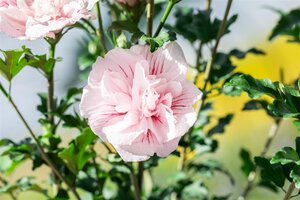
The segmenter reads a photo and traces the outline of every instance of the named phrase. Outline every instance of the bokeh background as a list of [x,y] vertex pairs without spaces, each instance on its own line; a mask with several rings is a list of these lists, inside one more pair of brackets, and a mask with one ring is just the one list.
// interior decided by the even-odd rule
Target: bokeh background
[[[235,48],[246,50],[252,47],[256,47],[265,51],[266,56],[258,56],[248,55],[243,61],[233,60],[238,66],[238,71],[246,72],[257,78],[269,78],[273,80],[279,80],[279,68],[284,68],[285,82],[289,84],[300,75],[300,45],[286,42],[286,38],[278,38],[270,42],[267,39],[272,29],[279,17],[270,7],[286,11],[300,6],[300,2],[296,0],[234,0],[230,14],[239,14],[238,19],[231,29],[231,33],[227,35],[221,40],[220,51],[229,51]],[[221,116],[230,112],[235,114],[233,121],[226,129],[225,134],[217,136],[219,143],[219,148],[217,152],[208,156],[220,159],[237,180],[236,185],[232,188],[226,178],[219,175],[208,182],[213,193],[224,194],[233,189],[238,195],[246,181],[240,169],[241,162],[239,158],[239,152],[242,147],[251,151],[253,155],[258,155],[261,150],[272,122],[263,111],[240,112],[247,98],[246,94],[240,97],[218,97],[213,99],[216,109],[214,115]],[[79,79],[79,73],[76,60],[80,52],[80,43],[85,33],[78,30],[73,30],[62,39],[57,48],[57,56],[62,57],[63,61],[57,64],[55,74],[55,91],[57,96],[61,96],[72,86],[83,86],[84,82]],[[36,109],[39,99],[36,93],[46,91],[47,83],[37,71],[31,68],[26,68],[13,80],[12,89],[12,95],[20,109],[33,128],[38,134],[41,130],[37,120],[40,116]],[[11,107],[2,94],[0,94],[0,138],[9,138],[17,141],[29,135]],[[43,54],[47,52],[47,44],[44,40],[31,41],[20,41],[8,37],[0,32],[0,49],[4,50],[18,48],[23,44],[31,48],[35,54]],[[278,134],[268,154],[271,155],[277,149],[286,145],[293,145],[297,133],[290,121],[283,121]],[[169,157],[161,162],[154,174],[154,182],[166,186],[177,170],[175,158]],[[282,193],[275,194],[263,189],[255,189],[249,196],[248,200],[273,200],[282,199]],[[179,36],[178,41],[184,50],[185,56],[190,64],[194,64],[196,56],[189,43]],[[213,0],[212,7],[214,16],[222,18],[227,0]],[[7,179],[14,180],[23,175],[33,175],[30,164],[26,163]],[[205,8],[205,0],[184,0],[177,6],[197,7],[201,9]],[[19,199],[43,199],[39,195],[32,193],[23,193]],[[102,7],[105,27],[109,26],[110,20],[107,8]],[[47,170],[42,168],[35,173],[41,181],[46,178]],[[61,134],[67,139],[73,137],[76,133],[64,130]],[[10,199],[6,196],[0,195],[0,199]],[[172,23],[173,19],[171,15],[167,22]],[[1,84],[6,82],[0,77]],[[158,24],[158,17],[154,23]]]

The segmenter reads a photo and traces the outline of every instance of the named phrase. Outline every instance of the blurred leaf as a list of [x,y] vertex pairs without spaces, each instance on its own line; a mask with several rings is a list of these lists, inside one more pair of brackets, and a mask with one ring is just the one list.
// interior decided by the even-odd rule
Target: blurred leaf
[[293,180],[293,182],[294,182],[297,189],[300,189],[300,166],[295,166],[292,171],[291,170],[290,176]]
[[110,30],[114,30],[123,31],[123,30],[133,34],[134,37],[139,38],[143,35],[145,34],[138,28],[137,24],[129,20],[124,20],[122,21],[116,21],[112,22],[111,26],[107,29]]
[[209,130],[207,135],[210,137],[215,134],[218,133],[223,133],[225,131],[225,127],[229,124],[230,124],[231,121],[234,115],[232,114],[228,114],[224,117],[220,118],[216,126],[214,127]]
[[271,164],[279,163],[283,165],[290,163],[296,163],[297,165],[300,164],[299,160],[299,156],[295,150],[293,148],[289,147],[285,147],[281,149],[272,157],[271,162]]
[[254,159],[257,166],[261,168],[261,176],[262,180],[267,181],[271,181],[276,185],[279,187],[283,187],[284,186],[285,178],[283,170],[280,164],[271,164],[269,160],[265,158],[261,157],[255,157]]
[[76,128],[80,130],[84,129],[84,128],[88,127],[88,126],[87,122],[78,115],[79,114],[75,112],[74,115],[65,115],[61,116],[62,121],[64,122],[63,125],[65,127],[72,128]]
[[292,40],[289,41],[296,42],[300,42],[300,36],[299,38],[300,32],[300,9],[296,8],[298,9],[292,10],[288,13],[284,14],[281,14],[281,17],[277,24],[273,29],[271,34],[269,38],[269,40],[271,40],[278,36],[283,35],[291,36]]
[[151,37],[144,35],[141,37],[141,41],[145,42],[150,45],[150,51],[152,52],[156,51],[159,47],[161,47],[167,42],[176,40],[176,35],[175,33],[170,31],[169,32],[165,32],[163,31],[156,37]]
[[0,188],[0,193],[13,193],[17,191],[21,192],[28,191],[32,191],[40,193],[46,195],[44,196],[48,196],[47,193],[48,192],[32,181],[35,179],[32,177],[25,176],[18,180],[17,181],[15,184],[11,184],[5,185],[6,186]]
[[61,152],[59,153],[59,157],[63,159],[66,163],[69,169],[75,174],[77,174],[85,165],[89,160],[91,158],[95,156],[95,152],[89,151],[89,147],[91,143],[98,137],[88,128],[83,131],[81,135],[80,135],[74,140],[70,143],[68,147]]
[[251,157],[250,153],[246,150],[245,149],[241,149],[240,154],[240,156],[242,160],[242,164],[241,168],[245,176],[248,177],[250,173],[251,172],[255,169],[255,165],[252,160]]
[[219,82],[221,80],[225,80],[230,77],[232,73],[236,68],[237,67],[233,65],[230,59],[229,55],[224,53],[218,52],[216,55],[215,61],[213,67],[212,65],[212,70],[210,78],[210,82],[211,84],[215,84]]
[[261,180],[258,185],[258,186],[266,188],[272,190],[274,192],[278,192],[278,189],[277,188],[272,182]]
[[254,48],[252,48],[244,52],[237,49],[235,49],[231,50],[229,54],[230,56],[234,56],[239,59],[242,59],[246,57],[246,55],[250,53],[258,55],[265,55],[265,52],[261,50]]
[[[196,41],[196,40],[200,40],[201,42],[206,43],[210,42],[215,39],[216,39],[219,28],[221,24],[221,20],[217,19],[211,19],[211,10],[205,10],[203,11],[199,10],[195,10],[188,8],[180,8],[176,10],[175,15],[176,20],[173,26],[169,25],[165,26],[169,29],[172,30],[181,35],[192,43]],[[224,35],[230,32],[229,27],[237,20],[237,15],[234,15],[228,19],[226,28],[224,32]]]
[[199,162],[192,162],[188,164],[188,168],[191,169],[193,169],[195,173],[198,173],[202,175],[204,174],[208,174],[208,173],[212,175],[215,171],[219,172],[225,175],[229,178],[231,184],[234,185],[235,183],[235,181],[233,177],[230,173],[224,166],[220,161],[213,159],[206,159],[202,161],[198,163]]
[[251,100],[247,102],[246,102],[243,109],[241,109],[245,111],[250,110],[258,110],[263,109],[269,116],[273,117],[275,115],[268,109],[269,103],[269,102],[265,100]]
[[200,181],[196,181],[189,185],[185,186],[182,192],[182,199],[185,200],[195,199],[199,200],[203,200],[207,199],[208,195],[208,191],[206,187]]

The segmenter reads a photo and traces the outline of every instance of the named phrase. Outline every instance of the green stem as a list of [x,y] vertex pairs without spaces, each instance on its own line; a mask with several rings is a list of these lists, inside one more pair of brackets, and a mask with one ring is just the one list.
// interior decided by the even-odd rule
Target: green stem
[[[212,67],[214,64],[216,58],[217,52],[219,45],[221,39],[224,33],[226,27],[227,21],[227,20],[232,3],[233,0],[228,0],[224,16],[220,26],[218,32],[215,45],[212,51],[212,54],[210,62],[208,62],[207,67],[206,65],[204,80],[204,85],[202,89],[202,91],[206,91],[210,77],[212,71]],[[202,108],[207,97],[208,96],[204,94],[201,100],[199,107],[199,112],[200,112]]]
[[137,179],[134,173],[134,170],[131,166],[130,173],[130,177],[132,184],[134,188],[134,199],[137,200],[141,200],[140,191],[140,190]]
[[153,25],[154,9],[154,0],[147,0],[147,35],[151,37],[152,35]]
[[154,37],[157,37],[158,36],[166,21],[171,11],[174,6],[178,1],[172,0],[170,0],[168,3],[167,7],[163,16],[157,29],[154,35]]
[[93,157],[93,164],[95,168],[96,174],[96,179],[98,186],[99,193],[103,192],[101,191],[102,189],[101,185],[101,181],[99,177],[99,172],[100,174],[99,170],[95,157]]
[[[275,121],[272,125],[269,131],[267,140],[266,141],[262,151],[260,154],[261,157],[264,157],[268,151],[273,141],[277,134],[282,120],[280,119],[275,119]],[[256,167],[249,173],[247,182],[245,187],[241,194],[238,198],[238,200],[245,200],[250,192],[251,192],[254,186],[254,182],[256,178],[257,173],[257,169]]]
[[289,187],[287,192],[283,199],[284,200],[289,200],[295,188],[295,184],[296,183],[292,182]]
[[143,186],[144,171],[144,163],[142,162],[138,162],[138,186],[140,189],[141,191]]
[[[54,106],[54,65],[48,77],[48,88],[47,105],[48,119],[52,126],[54,126],[55,123],[53,114]],[[49,58],[55,59],[55,53],[56,43],[52,43],[51,45],[50,43],[49,54]],[[55,134],[54,132],[53,134]]]
[[99,27],[98,28],[96,32],[97,36],[99,37],[101,46],[104,52],[105,55],[107,51],[107,50],[105,42],[105,38],[103,25],[101,11],[100,7],[100,3],[99,0],[96,4],[96,9],[98,20]]
[[55,174],[61,181],[66,183],[69,188],[73,193],[75,196],[77,200],[80,200],[80,197],[75,189],[72,185],[59,171],[55,165],[47,155],[44,151],[38,139],[29,125],[21,113],[19,109],[13,100],[11,96],[10,98],[9,95],[0,82],[0,90],[5,96],[13,107],[21,120],[25,126],[31,136],[34,140],[37,146],[37,148],[41,155],[44,161],[45,161]]

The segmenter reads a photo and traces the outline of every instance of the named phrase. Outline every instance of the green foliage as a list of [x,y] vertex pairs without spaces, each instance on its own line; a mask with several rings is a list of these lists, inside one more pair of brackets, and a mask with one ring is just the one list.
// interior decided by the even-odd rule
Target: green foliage
[[0,188],[0,193],[14,194],[18,192],[31,191],[37,192],[42,194],[48,197],[47,191],[43,189],[38,185],[35,183],[34,182],[34,177],[31,177],[25,176],[20,179],[15,182],[17,183],[12,184],[8,184],[3,187]]
[[279,187],[283,187],[285,182],[285,176],[282,168],[281,165],[277,164],[271,164],[269,160],[265,158],[261,157],[255,157],[255,162],[257,166],[261,168],[261,179],[265,181],[266,182],[271,182],[275,184],[275,185]]
[[11,81],[24,67],[28,64],[28,60],[26,59],[25,54],[30,52],[30,49],[29,49],[24,46],[23,45],[20,49],[3,51],[2,49],[1,52],[4,57],[4,59],[0,59],[0,73],[9,81]]
[[217,125],[208,131],[207,135],[210,136],[211,136],[218,133],[223,133],[225,130],[225,126],[227,126],[231,121],[233,117],[233,114],[227,114],[226,116],[219,119]]
[[252,160],[250,153],[250,152],[244,149],[241,149],[240,153],[240,157],[242,160],[242,164],[241,169],[245,176],[248,177],[250,173],[251,172],[255,169],[255,165],[253,161]]
[[270,161],[266,158],[258,157],[255,158],[256,165],[260,167],[261,169],[262,186],[266,186],[266,183],[270,182],[274,183],[277,187],[283,187],[286,179],[291,182],[294,182],[297,188],[300,188],[300,162],[299,153],[300,139],[298,136],[296,139],[296,150],[291,147],[284,147],[277,152],[273,155]]
[[286,164],[290,163],[300,164],[300,162],[298,163],[299,159],[299,155],[298,154],[293,148],[289,147],[284,147],[279,151],[272,157],[271,162],[272,164],[279,163],[282,165],[286,165]]
[[224,87],[234,87],[238,91],[243,91],[247,92],[250,98],[258,99],[264,95],[270,96],[274,101],[266,106],[270,112],[275,116],[282,118],[293,118],[298,119],[300,116],[300,93],[299,88],[294,88],[290,86],[283,85],[282,83],[277,82],[273,82],[268,79],[256,79],[248,75],[238,75],[233,77],[230,81],[226,83]]
[[299,43],[300,41],[300,11],[298,8],[294,10],[292,10],[288,13],[280,13],[280,19],[277,24],[273,29],[271,34],[269,38],[269,40],[271,40],[278,36],[287,36],[291,39],[288,40],[291,42],[295,42]]
[[90,149],[90,144],[97,138],[96,135],[88,128],[83,131],[83,133],[70,143],[68,147],[61,152],[59,153],[59,157],[63,159],[66,163],[68,168],[75,174],[77,174],[87,163],[91,158],[95,157],[95,152]]
[[13,171],[25,161],[30,158],[34,158],[33,151],[34,149],[35,151],[35,145],[31,143],[30,139],[26,139],[18,143],[15,143],[9,140],[0,140],[0,145],[3,149],[0,153],[0,172],[7,174],[5,175],[10,175]]
[[150,51],[153,52],[164,45],[164,43],[171,41],[177,40],[176,39],[176,34],[174,32],[168,31],[170,32],[162,32],[156,37],[151,37],[144,35],[141,37],[141,41],[146,42],[150,47]]
[[[177,8],[175,15],[176,20],[174,26],[166,26],[170,29],[181,35],[192,43],[196,41],[200,41],[204,43],[208,43],[216,39],[217,35],[221,22],[222,21],[216,18],[211,20],[211,10],[207,10],[203,11],[199,10],[194,10],[190,8]],[[233,15],[233,16],[229,18],[226,29],[224,34],[230,33],[229,28],[237,19],[237,15]]]

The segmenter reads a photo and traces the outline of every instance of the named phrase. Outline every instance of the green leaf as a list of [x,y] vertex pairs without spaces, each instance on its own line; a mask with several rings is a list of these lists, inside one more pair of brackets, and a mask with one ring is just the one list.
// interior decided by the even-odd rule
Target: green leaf
[[257,166],[261,168],[261,177],[263,181],[271,181],[276,185],[279,187],[283,187],[284,186],[285,178],[283,170],[280,164],[271,164],[269,160],[265,158],[261,157],[255,157],[254,159]]
[[28,191],[32,191],[37,192],[43,194],[48,197],[47,192],[46,190],[42,188],[34,182],[34,177],[25,176],[18,180],[17,181],[15,184],[11,184],[5,185],[6,186],[0,188],[0,193],[13,193],[21,191],[21,192]]
[[293,180],[293,182],[294,182],[297,189],[300,189],[300,166],[295,166],[292,171],[291,170],[290,176]]
[[234,56],[239,59],[242,59],[246,57],[246,55],[250,53],[258,55],[263,55],[267,54],[263,51],[255,48],[252,48],[244,52],[237,49],[235,49],[231,50],[229,54],[230,56]]
[[210,78],[210,82],[211,84],[215,84],[219,82],[221,80],[225,80],[230,77],[232,73],[236,68],[231,61],[229,55],[224,53],[218,52],[216,55],[215,61],[213,67],[212,65],[212,70]]
[[[222,20],[218,19],[212,19],[211,14],[211,10],[195,10],[188,8],[179,8],[175,13],[176,20],[174,26],[167,25],[166,27],[171,30],[172,30],[181,35],[192,43],[199,40],[204,44],[216,39],[219,28]],[[229,28],[237,19],[237,15],[233,15],[233,16],[229,18],[224,33],[224,35],[230,32]]]
[[229,178],[231,184],[234,185],[235,183],[235,181],[233,177],[230,173],[224,166],[220,161],[213,159],[206,159],[202,161],[198,163],[199,162],[195,162],[189,163],[188,168],[194,170],[194,173],[198,173],[202,175],[207,174],[209,178],[210,177],[211,177],[214,172],[216,171],[225,175]]
[[156,37],[151,37],[144,35],[141,37],[141,41],[145,42],[150,45],[150,51],[152,52],[156,51],[159,47],[161,47],[167,42],[176,40],[176,35],[175,33],[170,31],[169,32],[165,32],[163,31]]
[[220,118],[216,126],[212,128],[208,131],[208,136],[210,137],[215,134],[218,133],[223,133],[225,131],[225,127],[229,124],[230,124],[231,120],[232,120],[234,115],[232,114],[228,114],[224,117]]
[[68,147],[61,152],[59,153],[59,157],[63,159],[66,163],[69,169],[75,174],[77,174],[87,163],[91,158],[95,156],[95,152],[91,151],[89,147],[97,137],[91,130],[91,129],[88,128],[83,131],[83,133],[70,143]]
[[240,157],[242,160],[242,164],[241,168],[245,176],[248,177],[249,174],[254,170],[255,166],[255,165],[252,160],[251,157],[250,153],[246,150],[245,149],[241,149],[240,153]]
[[260,97],[265,94],[275,98],[281,98],[280,94],[277,87],[275,83],[268,79],[263,79],[259,80],[254,78],[249,75],[247,75],[243,74],[243,75],[234,76],[230,81],[226,83],[224,87],[231,86],[236,87],[246,92],[247,92],[250,97],[255,99]]
[[28,52],[25,56],[28,61],[27,65],[28,65],[37,69],[41,69],[40,70],[45,73],[44,74],[49,76],[52,71],[56,61],[55,59],[51,58],[48,59],[46,54],[42,55],[34,55],[30,52]]
[[123,31],[123,30],[133,34],[134,37],[140,38],[140,37],[145,34],[138,28],[137,23],[135,23],[129,20],[125,20],[121,21],[116,21],[112,22],[111,26],[107,29],[110,30],[116,30]]
[[284,147],[273,156],[271,160],[271,164],[279,163],[283,165],[290,163],[294,163],[298,164],[299,163],[300,165],[299,156],[298,154],[293,148],[289,147]]
[[269,102],[265,100],[251,100],[247,102],[246,102],[242,110],[244,111],[257,110],[263,109],[268,115],[273,117],[275,115],[268,109],[269,103]]
[[291,37],[291,40],[289,41],[296,42],[300,42],[300,36],[299,38],[300,32],[300,9],[294,9],[296,10],[291,10],[289,13],[281,14],[281,17],[277,24],[273,29],[271,34],[269,38],[269,40],[271,40],[278,36],[282,35],[286,35]]
[[272,190],[274,192],[278,192],[278,189],[272,182],[261,180],[258,185],[258,186],[266,188]]
[[296,151],[298,154],[300,158],[300,137],[296,137],[295,141]]
[[196,181],[189,185],[185,186],[182,192],[182,199],[186,200],[191,199],[206,199],[208,196],[208,191],[206,187],[200,181]]
[[4,59],[1,59],[0,57],[0,74],[1,74],[9,81],[11,81],[24,67],[28,64],[28,60],[25,58],[25,54],[31,51],[29,50],[31,49],[24,47],[26,46],[22,46],[20,49],[3,51],[4,50],[0,50],[0,51],[3,55]]

